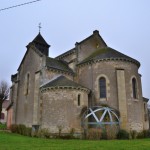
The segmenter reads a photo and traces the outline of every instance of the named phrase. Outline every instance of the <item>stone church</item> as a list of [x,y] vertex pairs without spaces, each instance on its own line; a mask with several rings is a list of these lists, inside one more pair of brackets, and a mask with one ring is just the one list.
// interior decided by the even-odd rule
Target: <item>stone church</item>
[[62,128],[62,133],[68,133],[73,127],[78,134],[82,131],[80,114],[84,106],[89,107],[106,104],[110,107],[120,111],[120,128],[124,129],[128,131],[132,130],[141,131],[149,128],[147,114],[147,105],[148,99],[144,98],[142,94],[141,76],[138,71],[140,64],[137,60],[130,57],[108,46],[102,38],[96,29],[90,36],[79,42],[76,42],[73,48],[54,58],[49,57],[49,51],[50,45],[45,40],[40,33],[26,46],[27,48],[26,52],[18,68],[17,73],[11,76],[12,84],[10,95],[10,98],[13,103],[13,115],[12,124],[23,124],[29,127],[35,127],[46,128],[54,133],[58,132],[58,128]]

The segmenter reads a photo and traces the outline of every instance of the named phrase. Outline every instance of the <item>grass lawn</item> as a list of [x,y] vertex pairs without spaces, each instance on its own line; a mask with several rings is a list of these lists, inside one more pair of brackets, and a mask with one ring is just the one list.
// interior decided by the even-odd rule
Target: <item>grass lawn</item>
[[10,133],[5,133],[1,131],[0,132],[0,150],[149,150],[150,148],[150,139],[134,140],[103,140],[99,141],[81,140],[67,140],[51,139],[47,139],[33,138],[19,135]]

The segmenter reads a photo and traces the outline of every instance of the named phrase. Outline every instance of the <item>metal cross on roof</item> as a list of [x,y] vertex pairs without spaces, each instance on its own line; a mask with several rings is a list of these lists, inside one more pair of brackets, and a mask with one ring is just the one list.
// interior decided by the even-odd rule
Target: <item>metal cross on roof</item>
[[42,27],[41,28],[41,24],[40,22],[38,28],[39,26],[39,33],[40,31]]

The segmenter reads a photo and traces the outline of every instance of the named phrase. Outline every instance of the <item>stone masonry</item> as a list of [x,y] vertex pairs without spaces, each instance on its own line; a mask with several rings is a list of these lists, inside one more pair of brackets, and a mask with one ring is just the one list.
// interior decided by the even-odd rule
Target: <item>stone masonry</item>
[[[10,98],[13,103],[13,115],[12,124],[23,124],[29,127],[33,127],[37,126],[41,128],[46,128],[53,133],[58,133],[61,127],[62,133],[69,133],[72,128],[78,133],[82,132],[80,112],[85,107],[99,106],[106,103],[109,107],[114,108],[120,112],[120,122],[121,120],[120,128],[124,129],[128,131],[135,130],[140,131],[148,129],[149,127],[147,116],[147,105],[148,99],[144,98],[142,94],[141,76],[138,72],[140,65],[138,61],[107,46],[107,45],[100,35],[99,31],[95,30],[92,35],[80,42],[76,42],[74,48],[71,49],[60,55],[55,58],[48,57],[50,47],[40,33],[36,36],[34,40],[27,45],[27,50],[19,66],[16,74],[11,76],[12,84]],[[103,78],[103,84],[99,81]]]

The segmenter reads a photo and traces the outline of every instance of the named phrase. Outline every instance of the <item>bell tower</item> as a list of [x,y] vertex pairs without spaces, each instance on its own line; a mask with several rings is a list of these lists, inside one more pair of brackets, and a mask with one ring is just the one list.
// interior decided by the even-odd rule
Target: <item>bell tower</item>
[[34,43],[35,47],[43,54],[47,56],[49,55],[49,49],[50,45],[48,44],[47,43],[42,36],[39,30],[39,33],[31,43]]

